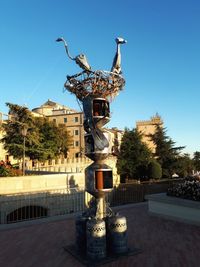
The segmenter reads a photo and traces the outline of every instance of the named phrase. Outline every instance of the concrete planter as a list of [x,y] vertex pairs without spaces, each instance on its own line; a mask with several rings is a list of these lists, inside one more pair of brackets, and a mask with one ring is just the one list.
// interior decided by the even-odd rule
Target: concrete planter
[[168,196],[164,193],[160,193],[160,194],[147,195],[145,198],[148,200],[148,204],[149,212],[153,214],[163,216],[167,218],[185,222],[193,224],[200,225],[200,203],[199,201],[195,201],[184,199]]

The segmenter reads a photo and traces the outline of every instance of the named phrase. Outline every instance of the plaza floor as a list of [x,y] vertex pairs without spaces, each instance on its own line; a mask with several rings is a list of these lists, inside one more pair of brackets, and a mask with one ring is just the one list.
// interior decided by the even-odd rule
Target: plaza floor
[[[148,214],[148,210],[147,203],[136,204],[118,207],[117,210],[123,215],[127,216],[128,228],[128,237],[129,247],[136,247],[141,249],[142,253],[133,256],[123,257],[109,263],[104,264],[105,267],[159,267],[200,267],[200,226],[190,225],[185,223],[173,221]],[[74,243],[75,237],[75,232],[74,217],[70,217],[55,221],[41,222],[13,225],[8,228],[0,227],[0,267],[74,267],[85,266],[64,250],[63,247]]]

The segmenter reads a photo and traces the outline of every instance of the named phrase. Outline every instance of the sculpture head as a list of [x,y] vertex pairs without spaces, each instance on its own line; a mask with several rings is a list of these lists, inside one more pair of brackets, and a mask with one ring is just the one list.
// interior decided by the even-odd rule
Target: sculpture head
[[117,44],[123,44],[127,43],[127,40],[124,39],[120,37],[117,37],[115,40]]

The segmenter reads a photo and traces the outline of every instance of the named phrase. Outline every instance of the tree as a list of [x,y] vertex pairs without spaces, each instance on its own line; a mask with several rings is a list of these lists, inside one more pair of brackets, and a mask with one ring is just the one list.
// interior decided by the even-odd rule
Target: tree
[[153,160],[152,159],[148,165],[148,178],[151,179],[160,179],[162,176],[162,169],[160,164],[154,159]]
[[192,159],[191,159],[189,154],[185,153],[185,154],[178,156],[177,161],[175,172],[180,176],[178,177],[185,177],[191,174],[193,169],[194,169],[194,164]]
[[56,156],[58,155],[58,138],[56,135],[56,126],[51,122],[50,122],[45,118],[35,118],[35,123],[37,130],[39,138],[39,143],[32,146],[29,150],[29,157],[32,159],[37,159],[41,161],[47,160],[48,159],[52,159]]
[[[9,114],[10,116],[8,122],[2,125],[5,134],[1,141],[2,142],[4,143],[4,147],[8,152],[12,156],[17,159],[21,159],[23,156],[23,140],[22,129],[24,128],[28,129],[26,137],[26,149],[29,147],[33,147],[37,144],[39,144],[39,137],[37,129],[35,127],[34,123],[34,119],[30,112],[26,107],[22,107],[18,105],[9,103],[5,103],[9,108]],[[27,150],[26,153],[27,155]]]
[[192,161],[193,160],[194,167],[196,171],[200,171],[200,152],[199,151],[195,151],[197,152],[194,152],[193,157]]
[[50,122],[47,118],[39,117],[33,117],[30,111],[26,107],[22,107],[11,103],[7,103],[10,110],[9,112],[11,119],[2,126],[5,132],[5,135],[2,141],[4,143],[4,147],[14,158],[21,159],[23,154],[23,139],[22,130],[25,126],[27,129],[27,134],[25,138],[25,154],[33,160],[37,159],[38,160],[43,161],[47,159],[52,159],[62,155],[66,158],[70,139],[66,128],[62,125],[56,126],[55,122]]
[[62,155],[62,156],[67,157],[67,155],[69,147],[71,141],[70,137],[66,128],[63,124],[61,124],[57,126],[54,122],[50,122],[47,118],[37,118],[36,120],[36,124],[39,130],[40,142],[39,152],[38,156],[40,160],[52,159]]
[[120,175],[130,179],[137,178],[141,178],[145,176],[146,176],[146,169],[149,161],[151,157],[151,153],[147,146],[142,141],[142,135],[136,129],[130,130],[125,128],[125,132],[123,136],[121,144],[117,162],[117,166],[118,172]]
[[150,134],[149,136],[155,145],[155,151],[154,156],[161,166],[162,168],[163,177],[166,178],[170,178],[172,175],[176,170],[177,166],[176,167],[178,156],[179,156],[181,151],[184,147],[174,147],[175,143],[171,138],[166,135],[166,128],[164,128],[157,124],[156,129],[154,134]]

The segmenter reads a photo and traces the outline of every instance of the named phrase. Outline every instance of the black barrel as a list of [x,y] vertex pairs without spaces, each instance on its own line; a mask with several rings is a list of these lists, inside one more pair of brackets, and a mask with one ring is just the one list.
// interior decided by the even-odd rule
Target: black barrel
[[92,220],[88,220],[87,225],[87,257],[91,260],[95,260],[102,259],[106,257],[106,228],[105,221],[100,219],[90,219]]
[[111,254],[113,253],[116,254],[122,254],[127,252],[128,251],[127,240],[127,225],[126,218],[123,216],[117,215],[109,218],[108,217],[107,224],[107,237],[108,249]]
[[76,222],[75,220],[76,226],[76,247],[79,252],[87,253],[86,252],[86,225],[88,218],[84,216],[80,215],[76,217]]

